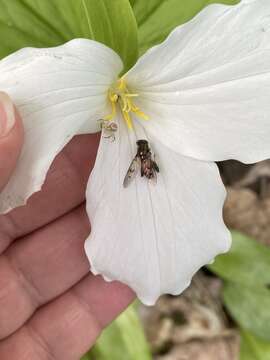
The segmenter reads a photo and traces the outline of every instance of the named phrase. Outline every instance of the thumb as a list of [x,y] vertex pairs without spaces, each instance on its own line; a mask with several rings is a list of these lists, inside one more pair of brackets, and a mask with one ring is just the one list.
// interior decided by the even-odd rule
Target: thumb
[[0,192],[8,181],[14,169],[19,156],[23,141],[23,129],[22,122],[9,96],[5,93],[0,91]]

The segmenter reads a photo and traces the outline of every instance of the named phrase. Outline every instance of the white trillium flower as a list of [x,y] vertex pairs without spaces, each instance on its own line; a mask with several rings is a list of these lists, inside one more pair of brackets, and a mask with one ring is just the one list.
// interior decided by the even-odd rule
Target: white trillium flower
[[[119,280],[133,288],[143,303],[153,304],[162,293],[179,294],[187,287],[194,273],[202,266],[212,261],[216,255],[227,251],[230,246],[230,234],[223,222],[222,213],[225,192],[215,161],[233,158],[248,163],[270,158],[270,0],[243,1],[237,6],[210,5],[188,23],[176,28],[166,40],[143,55],[131,70],[119,78],[123,65],[118,55],[106,46],[91,40],[77,39],[59,47],[46,49],[22,49],[0,62],[0,89],[9,93],[21,113],[25,128],[25,143],[18,166],[12,178],[0,196],[0,205],[2,212],[23,204],[31,194],[41,189],[47,172],[54,158],[75,134],[98,132],[102,123],[103,130],[96,161],[86,190],[87,210],[93,230],[86,242],[85,248],[93,274],[102,274],[106,280]],[[138,151],[137,140],[146,140],[151,151],[132,165],[128,186],[124,187],[123,182],[130,164]],[[157,184],[147,178],[156,174]],[[151,169],[154,160],[160,169]],[[146,176],[140,177],[141,164]]]

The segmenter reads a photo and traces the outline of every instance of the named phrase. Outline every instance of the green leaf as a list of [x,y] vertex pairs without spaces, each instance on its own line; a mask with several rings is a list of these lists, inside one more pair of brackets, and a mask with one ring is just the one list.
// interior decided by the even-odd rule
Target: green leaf
[[149,48],[163,41],[175,27],[186,22],[196,15],[202,8],[211,3],[216,3],[235,4],[239,2],[238,0],[220,0],[222,1],[206,0],[142,0],[129,0],[132,6],[137,20],[139,31],[139,47],[141,55]]
[[240,360],[270,360],[270,342],[266,342],[260,339],[255,337],[251,334],[245,331],[242,331],[241,336],[240,358]]
[[128,0],[35,0],[0,0],[0,57],[3,57],[16,50],[26,46],[39,47],[45,47],[56,46],[74,38],[84,38],[93,39],[103,43],[113,49],[121,56],[126,68],[127,69],[133,65],[137,58],[138,47],[137,42],[137,26],[132,9]]
[[266,285],[270,284],[270,248],[261,244],[250,238],[237,232],[232,232],[232,247],[228,254],[218,256],[213,264],[208,266],[209,269],[224,279],[235,281],[245,284],[257,284]]
[[270,341],[270,292],[266,287],[253,285],[249,286],[231,282],[227,282],[224,287],[223,294],[224,302],[227,308],[234,319],[240,326],[242,328],[249,331],[256,336],[266,341]]
[[92,351],[81,360],[150,360],[151,358],[150,351],[140,322],[134,306],[130,306],[126,311],[105,330]]
[[229,253],[218,256],[216,260],[213,264],[208,266],[210,270],[225,280],[225,284],[223,294],[225,305],[236,322],[244,329],[248,330],[253,334],[262,339],[266,340],[270,340],[270,292],[267,287],[270,283],[270,248],[260,244],[256,241],[248,237],[237,232],[232,232],[232,247]]

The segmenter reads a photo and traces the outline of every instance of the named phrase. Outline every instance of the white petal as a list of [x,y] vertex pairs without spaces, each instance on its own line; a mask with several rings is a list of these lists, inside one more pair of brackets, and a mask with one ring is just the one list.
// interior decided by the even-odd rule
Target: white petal
[[139,174],[127,188],[123,188],[123,180],[130,163],[136,152],[136,139],[146,137],[142,129],[136,126],[136,135],[120,122],[120,136],[114,143],[102,138],[95,166],[90,178],[87,191],[87,209],[91,224],[92,230],[85,247],[94,274],[102,274],[106,280],[118,280],[129,285],[144,303],[151,306],[162,293],[180,294],[189,284],[192,276],[201,266],[212,261],[217,254],[227,251],[230,245],[230,235],[222,220],[222,209],[225,193],[216,165],[184,157],[173,152],[160,143],[151,144],[155,151],[157,161],[160,168],[156,185],[151,184]]
[[232,158],[247,162],[254,162],[270,157],[270,0],[243,1],[238,6],[210,5],[190,22],[177,28],[164,43],[152,49],[142,57],[126,76],[129,88],[141,95],[138,104],[151,119],[145,126],[148,132],[179,153],[199,159],[214,161]]
[[25,141],[20,160],[15,172],[5,189],[0,196],[0,211],[5,212],[16,206],[24,204],[29,196],[40,189],[44,181],[47,172],[55,156],[74,135],[84,132],[95,132],[99,130],[100,126],[97,120],[110,111],[107,102],[107,92],[110,85],[117,77],[122,68],[122,63],[118,55],[103,45],[93,41],[82,39],[77,39],[56,48],[42,49],[25,48],[15,53],[0,62],[0,90],[5,91],[10,95],[17,107],[22,117],[25,130]]

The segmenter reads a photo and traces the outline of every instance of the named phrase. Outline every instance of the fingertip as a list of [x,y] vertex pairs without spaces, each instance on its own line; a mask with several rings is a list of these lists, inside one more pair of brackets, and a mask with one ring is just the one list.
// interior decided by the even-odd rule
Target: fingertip
[[5,186],[9,179],[17,163],[22,146],[23,142],[23,127],[22,122],[20,116],[13,103],[9,96],[5,93],[0,91],[0,190]]

